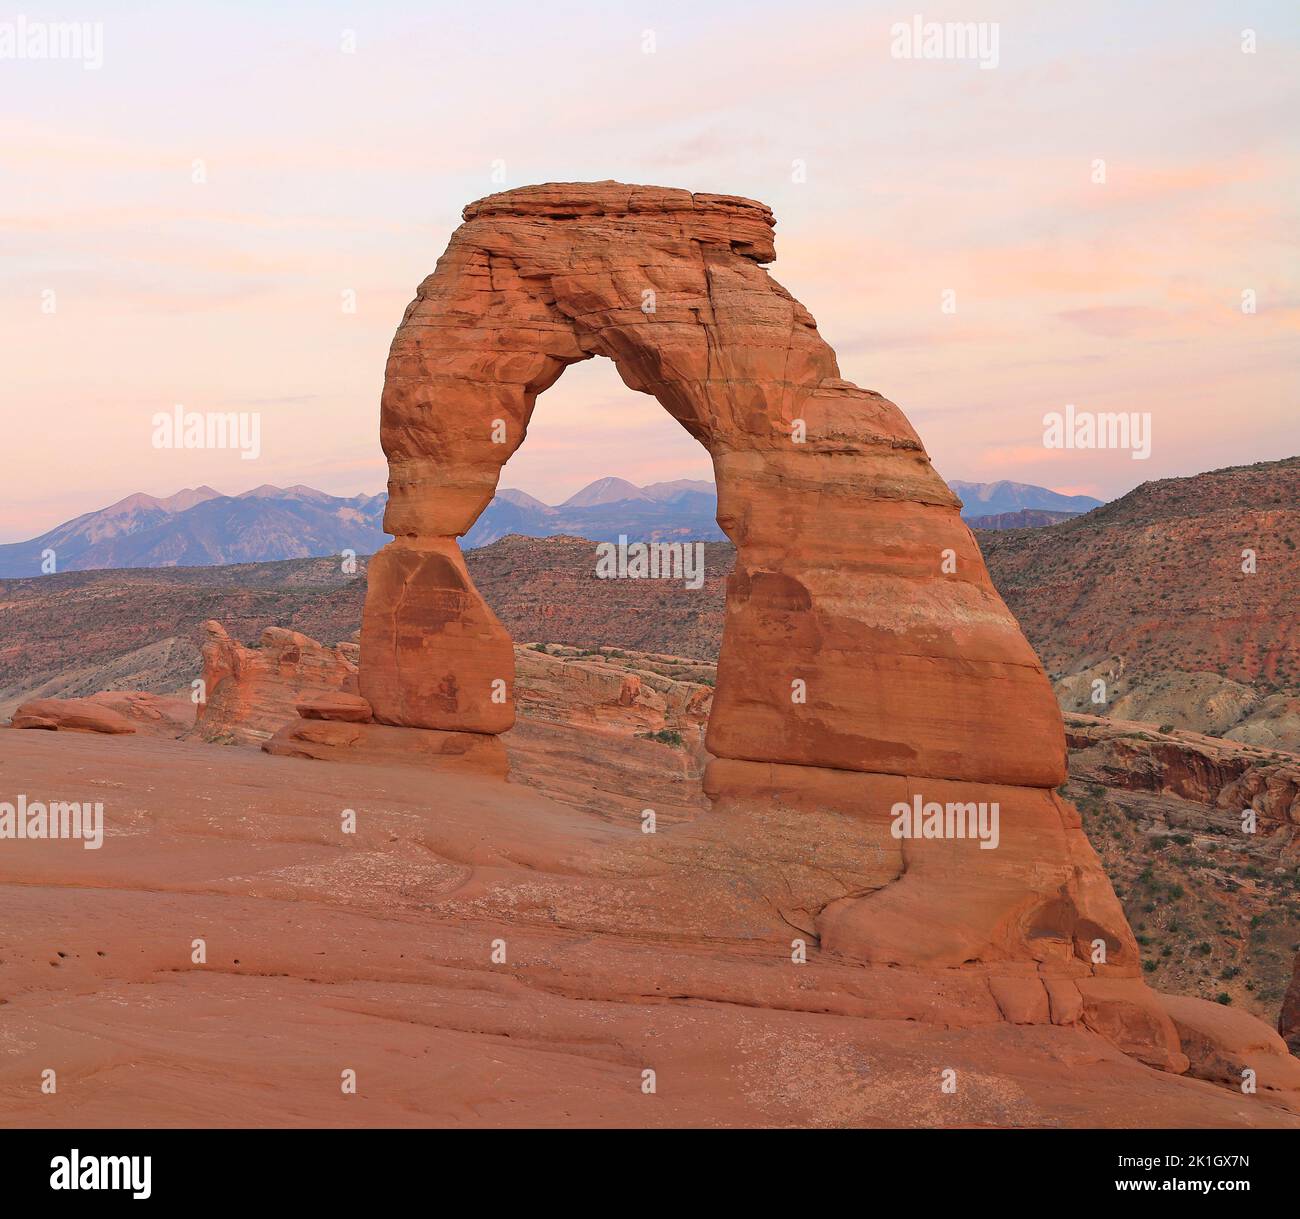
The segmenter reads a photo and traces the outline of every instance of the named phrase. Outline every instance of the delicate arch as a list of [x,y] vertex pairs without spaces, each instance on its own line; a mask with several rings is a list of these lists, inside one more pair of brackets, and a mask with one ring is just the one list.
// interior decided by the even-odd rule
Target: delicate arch
[[512,724],[513,653],[509,636],[473,587],[456,542],[491,500],[503,465],[523,440],[537,398],[571,363],[598,355],[611,358],[628,387],[651,394],[712,454],[719,495],[719,524],[737,546],[707,748],[719,758],[1051,788],[1065,779],[1061,717],[1041,665],[992,585],[958,502],[932,468],[919,439],[896,405],[844,380],[812,317],[761,265],[775,259],[770,209],[747,199],[606,182],[529,187],[489,197],[465,208],[464,221],[404,316],[389,355],[382,401],[381,440],[391,468],[386,526],[396,539],[372,560],[362,637],[361,689],[380,723],[497,734]]

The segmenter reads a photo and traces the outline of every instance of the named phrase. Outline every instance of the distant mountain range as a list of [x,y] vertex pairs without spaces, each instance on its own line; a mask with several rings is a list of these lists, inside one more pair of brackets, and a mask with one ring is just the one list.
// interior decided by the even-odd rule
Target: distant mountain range
[[690,540],[721,541],[726,539],[716,522],[717,503],[714,483],[696,480],[678,480],[639,487],[622,479],[607,476],[588,485],[558,506],[548,506],[526,493],[508,489],[500,491],[462,541],[465,549],[480,548],[511,534],[540,538],[564,534],[600,541],[616,541],[621,534],[631,541]]
[[[47,554],[52,553],[55,571],[223,565],[337,554],[346,549],[370,555],[390,540],[382,528],[385,494],[338,497],[301,485],[284,488],[266,485],[230,497],[205,485],[162,498],[136,493],[102,510],[84,514],[30,541],[0,545],[0,578],[29,577],[48,571]],[[461,543],[466,550],[488,545],[512,533],[535,538],[569,534],[597,541],[615,541],[622,534],[632,541],[680,540],[723,541],[724,535],[716,523],[716,491],[712,482],[685,479],[639,486],[614,476],[596,480],[559,505],[548,505],[520,490],[501,489]],[[949,484],[964,501],[963,516],[978,528],[1004,528],[1037,525],[1098,506],[1102,502],[1086,496],[1067,496],[1039,487],[1005,481],[991,484],[959,482]]]
[[1038,486],[1002,480],[992,483],[977,483],[954,480],[947,485],[963,500],[962,518],[967,519],[1017,513],[1026,510],[1042,510],[1059,513],[1080,514],[1101,506],[1104,501],[1085,495],[1066,495]]
[[335,554],[348,547],[360,554],[372,553],[389,540],[381,526],[386,497],[381,495],[340,498],[303,486],[283,488],[265,485],[232,497],[205,486],[184,490],[164,499],[137,493],[99,511],[84,514],[30,541],[0,546],[0,577],[22,577],[42,574],[45,552],[52,552],[56,571],[216,565]]

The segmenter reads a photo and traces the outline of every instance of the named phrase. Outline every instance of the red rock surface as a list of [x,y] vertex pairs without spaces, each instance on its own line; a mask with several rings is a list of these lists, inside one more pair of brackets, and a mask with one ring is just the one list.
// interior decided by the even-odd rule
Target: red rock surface
[[190,697],[182,695],[163,695],[131,690],[109,690],[95,693],[84,700],[111,710],[126,719],[138,732],[170,738],[176,738],[193,728],[196,716],[196,705]]
[[372,710],[368,702],[359,695],[338,690],[311,694],[296,704],[295,709],[302,718],[312,720],[325,720],[358,723],[366,723],[372,719]]
[[354,643],[328,647],[300,633],[273,627],[263,631],[259,648],[248,648],[232,639],[220,622],[210,621],[204,624],[206,638],[202,650],[205,699],[200,705],[193,735],[198,739],[217,742],[254,743],[267,740],[287,722],[295,718],[297,704],[310,694],[342,690],[355,693],[357,648]]
[[130,734],[137,730],[124,714],[91,699],[78,699],[47,698],[31,700],[19,706],[12,717],[12,726],[17,729],[65,730],[111,734]]
[[[1287,1126],[1300,1129],[1287,1096],[1264,1087],[1256,1094],[1148,1067],[1112,1044],[1133,1021],[1128,1002],[1026,962],[863,969],[783,919],[793,886],[806,905],[851,888],[872,864],[860,847],[875,831],[837,813],[716,810],[644,835],[638,809],[603,817],[559,804],[527,786],[412,767],[268,757],[259,751],[136,736],[0,732],[0,768],[47,796],[105,801],[105,844],[98,852],[61,842],[28,842],[0,852],[0,890],[9,932],[0,966],[5,1054],[0,1055],[0,1125],[451,1126]],[[41,1094],[41,1071],[57,1071],[58,1093]],[[357,1095],[341,1094],[342,1070],[357,1072]],[[356,811],[355,835],[342,832],[343,809]],[[795,964],[793,940],[806,941],[807,964]],[[956,1071],[957,1092],[943,1091],[943,1071]],[[193,962],[194,938],[205,940],[206,962]],[[643,1071],[655,1071],[655,1092],[642,1092]]]
[[[1173,1020],[1183,1049],[1190,1059],[1189,1071],[1193,1076],[1239,1089],[1252,1083],[1262,1092],[1272,1092],[1294,1101],[1300,1098],[1300,1061],[1291,1055],[1283,1039],[1256,1018],[1231,1007],[1191,997],[1161,995],[1162,1004]],[[1254,1072],[1254,1081],[1246,1080],[1246,1071]]]

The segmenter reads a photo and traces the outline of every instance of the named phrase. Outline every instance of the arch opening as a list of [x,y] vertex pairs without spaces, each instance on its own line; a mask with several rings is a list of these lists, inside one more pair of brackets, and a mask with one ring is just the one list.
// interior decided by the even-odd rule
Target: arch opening
[[[612,477],[639,488],[659,482],[682,480],[713,483],[714,469],[708,449],[666,411],[653,395],[629,391],[610,358],[595,357],[566,366],[554,384],[538,396],[524,439],[502,468],[496,493],[508,488],[522,491],[552,507],[560,506],[601,478]],[[476,527],[464,536],[469,540]]]

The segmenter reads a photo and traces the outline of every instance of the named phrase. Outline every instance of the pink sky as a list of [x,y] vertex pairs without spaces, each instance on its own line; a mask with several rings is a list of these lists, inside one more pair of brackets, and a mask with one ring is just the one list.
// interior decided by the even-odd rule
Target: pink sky
[[[915,11],[890,4],[649,5],[292,5],[100,4],[104,64],[0,61],[0,325],[5,335],[5,493],[0,499],[0,541],[22,539],[137,490],[163,495],[203,482],[233,493],[261,483],[307,483],[341,495],[383,489],[377,403],[388,342],[418,281],[432,269],[466,201],[534,181],[609,178],[747,195],[767,201],[778,215],[776,277],[811,309],[847,377],[900,403],[946,478],[1023,481],[1111,498],[1148,479],[1295,454],[1297,446],[1296,113],[1300,111],[1300,28],[1294,4],[1175,3],[1068,7],[1024,3],[924,6],[925,19],[998,21],[999,65],[892,59],[890,27]],[[652,400],[626,391],[607,362],[575,366],[540,400],[530,437],[502,479],[553,503],[605,473],[640,481],[711,475],[708,457]],[[262,456],[152,448],[150,418],[179,402],[188,409],[261,412]],[[1151,412],[1152,454],[1044,449],[1041,416],[1069,402],[1081,410]],[[1255,29],[1259,51],[1242,54],[1242,28]],[[75,16],[26,6],[28,21]],[[1244,289],[1257,293],[1258,312],[1241,313]],[[356,292],[356,314],[340,309],[344,290]],[[1106,183],[1091,181],[1096,158],[1106,160]],[[957,293],[954,315],[939,308],[947,289]]]

